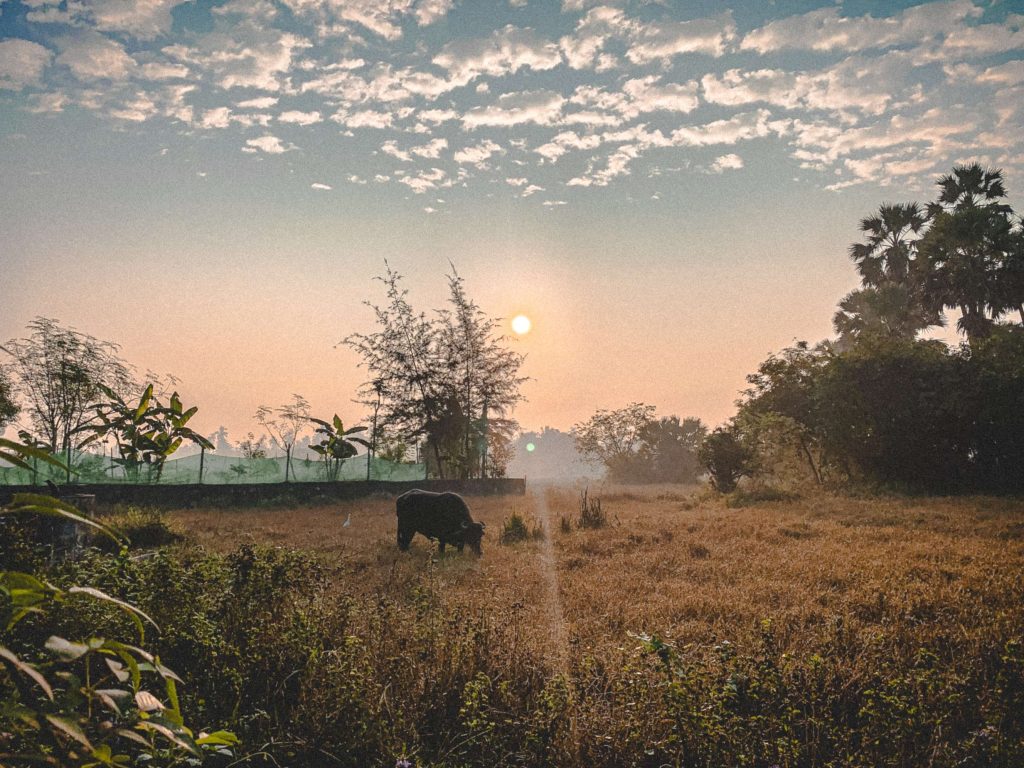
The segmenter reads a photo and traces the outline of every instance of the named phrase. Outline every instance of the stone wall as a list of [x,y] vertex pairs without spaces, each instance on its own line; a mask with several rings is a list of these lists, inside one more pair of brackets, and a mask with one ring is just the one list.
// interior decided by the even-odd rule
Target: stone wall
[[[94,495],[97,506],[108,507],[118,504],[132,504],[165,508],[263,506],[279,504],[311,504],[359,498],[374,495],[396,496],[414,488],[440,492],[451,491],[466,495],[524,495],[526,479],[516,478],[496,479],[393,481],[356,481],[321,483],[148,485],[109,484],[65,485],[60,487],[60,495],[81,494]],[[15,492],[51,493],[50,489],[30,486],[0,486],[0,503],[7,503]]]

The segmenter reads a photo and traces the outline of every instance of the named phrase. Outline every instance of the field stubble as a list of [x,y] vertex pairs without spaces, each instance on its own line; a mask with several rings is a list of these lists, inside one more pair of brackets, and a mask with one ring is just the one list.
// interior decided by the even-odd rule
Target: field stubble
[[[313,508],[177,511],[171,518],[193,541],[226,552],[247,541],[314,551],[324,560],[333,592],[350,600],[409,606],[424,583],[491,632],[487,687],[527,674],[536,679],[501,705],[507,709],[526,698],[555,696],[543,681],[563,680],[562,726],[551,725],[542,751],[516,751],[514,734],[497,737],[494,722],[484,729],[494,749],[473,754],[516,756],[522,764],[538,753],[555,764],[712,765],[716,759],[747,765],[910,765],[927,754],[935,765],[1011,764],[1024,753],[1019,718],[1007,720],[1007,709],[1022,701],[1020,644],[1024,630],[1024,501],[992,498],[850,498],[823,494],[733,508],[692,488],[604,488],[600,495],[610,523],[599,530],[559,525],[580,511],[577,489],[541,486],[524,497],[469,497],[474,516],[487,524],[483,559],[465,555],[437,557],[436,546],[417,536],[408,554],[397,551],[393,499],[383,497]],[[499,546],[501,522],[514,512],[541,522],[547,538]],[[481,693],[466,683],[459,718],[477,710]],[[469,752],[460,752],[464,764],[475,764]],[[791,706],[791,716],[770,711]]]

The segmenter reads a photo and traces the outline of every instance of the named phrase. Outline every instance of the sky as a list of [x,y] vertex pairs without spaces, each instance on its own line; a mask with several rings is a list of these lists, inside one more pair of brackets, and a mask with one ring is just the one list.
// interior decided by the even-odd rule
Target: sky
[[828,338],[836,302],[859,283],[846,249],[858,238],[857,222],[884,201],[928,201],[937,176],[968,160],[1002,168],[1014,207],[1024,184],[1024,2],[688,2],[591,2],[587,0],[62,0],[3,0],[0,17],[0,339],[16,338],[38,314],[121,345],[124,357],[141,369],[174,374],[203,431],[225,425],[235,441],[253,429],[256,406],[281,404],[300,392],[319,414],[358,420],[365,414],[351,401],[365,376],[353,351],[337,343],[352,332],[371,332],[385,259],[404,277],[413,304],[429,312],[446,301],[445,274],[454,263],[474,301],[495,317],[530,316],[534,329],[509,343],[525,355],[525,401],[515,413],[524,428],[570,427],[596,411],[640,401],[715,425],[731,416],[746,375],[770,354],[796,341]]

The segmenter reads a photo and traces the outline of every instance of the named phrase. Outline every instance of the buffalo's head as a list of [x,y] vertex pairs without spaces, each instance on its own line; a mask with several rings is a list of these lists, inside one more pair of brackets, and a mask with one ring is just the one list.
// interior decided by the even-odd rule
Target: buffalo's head
[[484,534],[485,524],[482,522],[463,522],[461,528],[462,528],[463,542],[471,548],[478,556],[482,555],[481,542]]

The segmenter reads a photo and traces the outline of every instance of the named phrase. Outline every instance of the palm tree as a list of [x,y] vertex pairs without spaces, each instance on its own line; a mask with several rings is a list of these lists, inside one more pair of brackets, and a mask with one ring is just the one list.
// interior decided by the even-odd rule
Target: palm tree
[[957,211],[979,207],[983,202],[986,207],[994,206],[1005,211],[1009,211],[1009,206],[997,203],[999,199],[1005,197],[1006,193],[1000,169],[983,169],[979,163],[954,166],[953,173],[940,177],[937,183],[941,191],[938,201],[929,204],[929,214],[933,215],[942,210],[949,211]]
[[880,206],[877,214],[863,218],[859,227],[867,236],[865,242],[851,245],[850,256],[854,260],[866,286],[876,286],[886,283],[904,283],[911,280],[917,255],[918,234],[927,222],[927,216],[916,202],[901,204],[885,203]]
[[933,326],[945,324],[942,314],[925,307],[921,301],[919,291],[912,292],[908,286],[894,283],[887,283],[877,287],[867,287],[853,291],[843,298],[833,319],[833,326],[844,344],[869,336],[879,336],[891,338],[914,339],[919,332]]
[[930,311],[924,306],[922,277],[918,259],[919,234],[927,222],[927,216],[917,203],[885,203],[880,206],[878,212],[861,220],[860,229],[866,236],[864,241],[850,246],[850,256],[856,264],[864,287],[844,297],[834,318],[834,325],[845,341],[855,340],[863,334],[870,334],[913,339],[918,332],[930,326],[942,324],[941,312]]
[[941,177],[937,183],[941,191],[938,200],[928,205],[933,223],[920,243],[919,250],[926,275],[924,288],[927,304],[935,311],[956,307],[962,312],[957,329],[966,334],[970,343],[989,335],[996,318],[1008,311],[1020,309],[1022,303],[1020,287],[1015,287],[1015,233],[1010,206],[998,201],[1006,195],[1000,170],[986,170],[975,164],[954,167],[952,174]]

